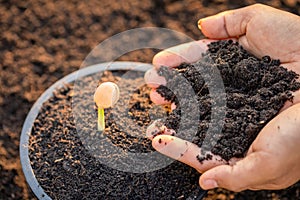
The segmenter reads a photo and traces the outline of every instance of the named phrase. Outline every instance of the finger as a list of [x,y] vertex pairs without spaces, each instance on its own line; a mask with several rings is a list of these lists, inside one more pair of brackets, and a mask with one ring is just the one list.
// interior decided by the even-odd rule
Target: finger
[[158,75],[157,71],[153,68],[150,69],[145,73],[144,78],[145,82],[148,86],[152,88],[156,88],[160,86],[161,85],[166,85],[166,81],[165,77]]
[[172,102],[165,100],[165,98],[160,95],[155,89],[152,89],[150,92],[150,98],[153,103],[160,105],[166,104],[170,104]]
[[298,104],[296,103],[300,103],[300,90],[296,90],[298,91],[292,92],[293,97],[292,101],[286,101],[284,105],[280,110],[280,112],[284,111],[285,110],[293,105]]
[[171,111],[175,110],[176,108],[176,104],[173,102],[171,105]]
[[148,138],[152,140],[155,136],[162,134],[167,135],[174,135],[177,133],[172,129],[170,129],[166,127],[162,121],[162,120],[158,119],[160,120],[155,120],[154,122],[149,125],[146,131],[146,135]]
[[[284,106],[281,108],[280,112],[281,112],[285,110],[291,106],[296,104],[299,103],[300,103],[300,90],[296,90],[298,91],[292,92],[293,97],[292,101],[289,101],[285,102]],[[288,68],[286,69],[291,70],[297,73],[298,74],[300,74],[300,70],[299,67],[300,63],[298,62],[295,62],[291,63],[287,63],[280,65],[283,67]],[[300,81],[299,79],[298,77],[298,81]]]
[[211,155],[211,158],[204,160],[200,162],[198,158],[197,159],[198,156],[201,152],[201,148],[197,146],[198,145],[192,143],[173,136],[167,135],[157,135],[152,141],[152,145],[156,150],[165,155],[174,159],[182,162],[194,168],[201,173],[211,168],[220,165],[228,163],[219,156],[213,155],[213,154],[209,152],[207,153]]
[[256,185],[262,185],[265,181],[265,177],[270,175],[266,174],[271,170],[272,166],[264,164],[267,156],[259,152],[255,152],[248,155],[243,159],[237,162],[233,166],[228,165],[224,165],[218,166],[207,171],[203,173],[199,180],[200,186],[204,189],[211,189],[217,187],[219,187],[238,192],[246,189],[251,188]]
[[203,53],[208,49],[207,45],[214,40],[204,39],[205,40],[201,40],[183,44],[167,49],[155,55],[152,62],[155,67],[158,68],[161,66],[164,66],[175,67],[179,65],[184,62],[186,63],[190,63],[198,61],[202,57],[202,53]]
[[[288,69],[289,70],[291,70],[297,73],[298,74],[300,74],[300,67],[299,69],[300,62],[291,62],[289,63],[284,63],[280,66],[282,66]],[[298,79],[299,81],[299,78]]]
[[239,44],[240,45],[246,50],[250,53],[259,58],[263,56],[261,55],[266,55],[264,54],[259,50],[255,48],[254,49],[252,44],[251,46],[251,44],[248,37],[246,35],[242,35],[237,38],[237,40]]
[[247,29],[247,26],[252,17],[255,13],[253,11],[253,6],[249,6],[247,7],[223,12],[216,15],[201,19],[198,22],[198,26],[200,30],[201,28],[202,33],[209,38],[218,39],[228,38],[233,37],[237,37],[245,34]]

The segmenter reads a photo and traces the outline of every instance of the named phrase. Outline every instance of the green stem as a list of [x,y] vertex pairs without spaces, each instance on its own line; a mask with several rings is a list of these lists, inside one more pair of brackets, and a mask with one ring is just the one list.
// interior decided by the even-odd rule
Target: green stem
[[104,131],[105,127],[105,122],[104,109],[102,108],[98,108],[98,131]]

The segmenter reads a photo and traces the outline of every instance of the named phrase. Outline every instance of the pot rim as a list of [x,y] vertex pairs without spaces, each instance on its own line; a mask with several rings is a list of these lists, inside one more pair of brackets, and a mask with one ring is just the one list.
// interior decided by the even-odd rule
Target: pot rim
[[[33,105],[28,113],[26,118],[23,124],[23,127],[21,132],[19,148],[20,154],[20,159],[23,172],[26,180],[31,189],[37,198],[41,200],[53,200],[45,192],[42,187],[38,182],[33,171],[30,161],[28,148],[29,144],[29,140],[34,122],[40,111],[43,105],[43,103],[53,96],[53,92],[58,88],[63,87],[66,83],[70,83],[74,81],[79,78],[93,74],[99,72],[107,70],[111,71],[122,70],[131,70],[145,72],[153,67],[153,65],[148,63],[135,62],[127,61],[117,61],[115,62],[106,62],[97,64],[82,68],[64,77],[57,81],[44,92],[36,101]],[[197,196],[193,197],[200,200],[206,195],[207,191],[201,189]]]
[[23,172],[25,176],[27,182],[34,193],[38,199],[45,200],[52,200],[45,192],[38,182],[36,178],[30,163],[28,148],[29,144],[29,140],[34,122],[39,113],[43,103],[53,96],[53,92],[58,88],[62,88],[64,84],[72,82],[79,78],[93,74],[99,72],[107,70],[111,71],[120,70],[132,70],[145,72],[153,66],[148,63],[135,62],[123,61],[118,61],[114,62],[109,62],[101,63],[82,68],[68,75],[57,81],[44,92],[33,105],[30,110],[23,124],[23,127],[21,132],[19,148],[20,154],[20,159]]

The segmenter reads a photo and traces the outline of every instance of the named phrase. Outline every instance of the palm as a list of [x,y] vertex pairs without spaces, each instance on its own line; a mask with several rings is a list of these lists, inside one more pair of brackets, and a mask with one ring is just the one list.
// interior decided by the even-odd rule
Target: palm
[[299,27],[300,17],[287,12],[280,11],[270,7],[258,5],[254,5],[245,8],[224,12],[212,17],[208,17],[207,19],[198,21],[202,31],[207,37],[216,39],[229,38],[237,38],[243,47],[255,55],[259,57],[266,55],[270,55],[272,58],[279,59],[284,63],[286,67],[295,71],[300,74],[300,69],[295,68],[300,62],[300,25]]
[[[300,59],[300,37],[298,33],[300,32],[300,26],[296,26],[298,30],[293,29],[293,31],[289,32],[286,31],[287,27],[280,29],[274,28],[280,26],[269,26],[275,18],[275,23],[282,24],[287,24],[289,22],[284,22],[285,19],[280,19],[281,16],[275,15],[271,22],[266,20],[259,24],[256,24],[255,21],[257,21],[256,17],[250,21],[247,27],[247,31],[245,35],[239,38],[242,44],[245,48],[259,57],[266,55],[270,55],[271,57],[276,59],[280,59],[284,66],[295,71],[299,74],[300,69],[295,67],[297,64],[299,67]],[[276,18],[279,18],[278,21]]]

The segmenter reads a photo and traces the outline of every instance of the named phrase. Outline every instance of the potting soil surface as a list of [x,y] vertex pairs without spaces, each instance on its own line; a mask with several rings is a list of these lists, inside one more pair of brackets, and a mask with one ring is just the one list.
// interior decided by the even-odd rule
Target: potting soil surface
[[[97,131],[97,110],[92,97],[98,82],[99,75],[87,77],[76,82],[76,86],[68,85],[56,91],[52,97],[43,106],[34,124],[30,138],[29,149],[31,165],[38,181],[46,193],[53,199],[178,199],[196,198],[202,192],[198,184],[199,172],[177,161],[153,172],[135,173],[139,163],[131,162],[127,165],[132,165],[133,172],[124,172],[120,169],[115,169],[109,166],[107,162],[102,162],[101,158],[105,156],[112,162],[116,162],[116,166],[120,157],[128,158],[128,153],[145,153],[154,151],[151,146],[151,141],[145,137],[146,128],[152,118],[160,118],[167,114],[168,109],[153,106],[149,98],[149,89],[144,85],[136,86],[143,82],[142,73],[140,78],[131,78],[131,75],[122,75],[123,78],[112,76],[111,72],[105,72],[100,81],[116,81],[120,84],[121,98],[113,108],[105,110],[106,114],[106,128],[104,132]],[[119,148],[118,153],[110,152],[109,144]],[[122,94],[122,88],[133,88],[129,94]],[[149,166],[153,161],[145,160],[140,168]],[[102,144],[101,140],[108,138],[108,142]],[[162,162],[167,157],[161,156]]]

